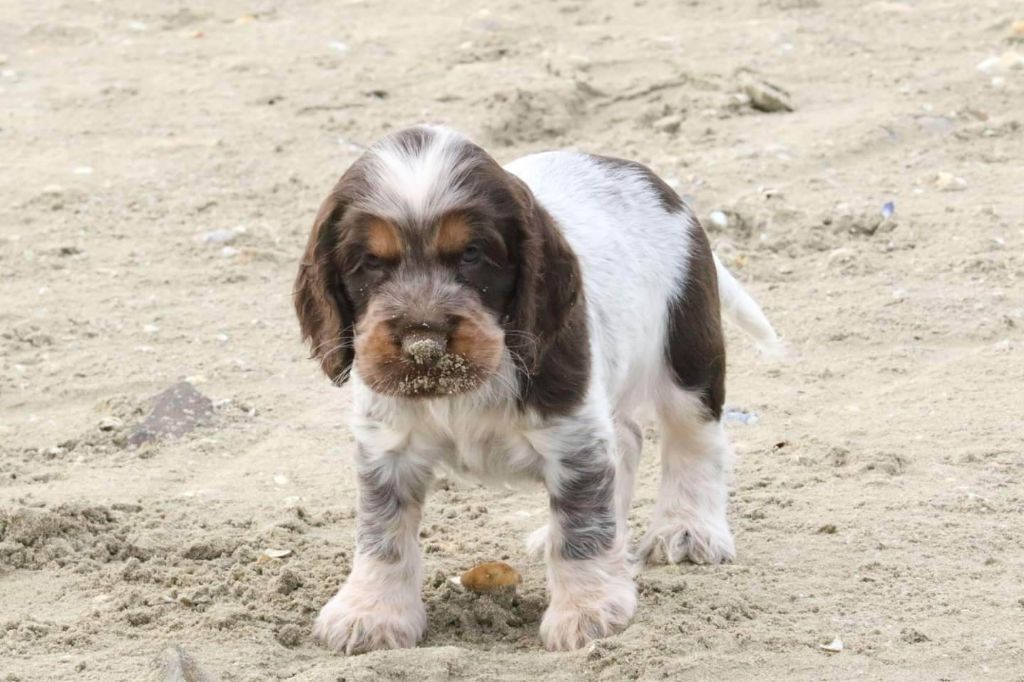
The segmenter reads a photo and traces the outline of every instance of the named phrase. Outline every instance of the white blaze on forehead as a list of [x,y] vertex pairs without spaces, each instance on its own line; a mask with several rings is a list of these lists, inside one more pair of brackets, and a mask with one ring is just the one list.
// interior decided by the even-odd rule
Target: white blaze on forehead
[[413,148],[403,145],[400,137],[392,136],[384,139],[371,148],[367,161],[370,191],[359,202],[361,208],[378,216],[397,220],[422,218],[439,215],[463,199],[458,186],[460,179],[468,169],[463,149],[467,139],[454,131],[443,127],[421,126],[413,130],[424,133],[425,141],[421,148]]

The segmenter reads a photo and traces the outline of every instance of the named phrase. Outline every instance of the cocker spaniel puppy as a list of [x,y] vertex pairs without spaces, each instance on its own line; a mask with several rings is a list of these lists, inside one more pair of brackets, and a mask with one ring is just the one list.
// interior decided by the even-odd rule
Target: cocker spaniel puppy
[[527,479],[543,483],[550,497],[550,522],[532,537],[545,556],[550,603],[539,630],[549,650],[575,649],[626,627],[638,602],[627,550],[627,519],[643,437],[634,415],[644,404],[652,404],[660,421],[662,476],[653,519],[637,550],[640,558],[717,564],[734,558],[734,544],[726,516],[726,472],[730,449],[721,424],[726,358],[719,313],[724,306],[757,341],[770,346],[777,337],[760,309],[713,255],[703,229],[675,192],[642,164],[569,151],[534,154],[502,167],[482,149],[450,129],[422,126],[395,133],[375,144],[345,172],[319,208],[297,279],[295,302],[304,337],[330,380],[352,384],[358,489],[356,548],[351,574],[315,620],[314,633],[332,649],[348,653],[416,645],[426,626],[417,528],[436,467],[489,480]]

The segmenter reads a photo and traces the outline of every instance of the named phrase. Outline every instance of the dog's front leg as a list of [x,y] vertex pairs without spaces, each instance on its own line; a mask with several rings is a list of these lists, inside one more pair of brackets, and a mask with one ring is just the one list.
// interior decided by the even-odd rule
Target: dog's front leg
[[421,596],[422,563],[418,541],[418,531],[423,503],[432,475],[432,463],[410,452],[390,452],[376,453],[360,445],[357,456],[358,491],[356,549],[351,571],[343,587],[322,609],[314,625],[314,634],[330,648],[349,654],[379,649],[413,647],[422,636],[426,627],[426,615]]
[[541,638],[548,650],[566,650],[579,648],[593,640],[611,635],[626,627],[636,608],[636,591],[626,554],[626,528],[617,519],[615,496],[615,466],[611,451],[613,438],[587,435],[583,439],[574,433],[571,437],[552,439],[559,444],[556,452],[547,454],[545,477],[550,499],[551,517],[546,548],[550,602],[540,627]]

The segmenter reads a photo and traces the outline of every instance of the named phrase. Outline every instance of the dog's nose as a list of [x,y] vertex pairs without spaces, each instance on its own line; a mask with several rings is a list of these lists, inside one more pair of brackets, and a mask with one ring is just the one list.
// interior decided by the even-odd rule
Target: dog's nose
[[429,331],[417,331],[406,334],[402,340],[402,351],[405,358],[417,365],[428,366],[433,366],[445,355],[447,348],[447,339],[443,334]]

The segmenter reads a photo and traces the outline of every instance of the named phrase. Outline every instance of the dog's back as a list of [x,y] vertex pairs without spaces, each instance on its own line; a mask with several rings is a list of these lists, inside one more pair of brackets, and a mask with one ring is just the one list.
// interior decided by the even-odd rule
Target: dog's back
[[[592,333],[595,379],[604,381],[617,409],[628,413],[639,404],[653,399],[663,383],[674,376],[698,390],[715,394],[708,399],[720,408],[724,361],[720,330],[716,331],[718,302],[712,255],[702,228],[673,190],[643,165],[628,161],[562,150],[532,155],[514,161],[505,168],[525,181],[565,234],[580,261]],[[673,368],[673,349],[683,345],[690,366]],[[704,327],[696,339],[681,319],[685,317]],[[696,305],[715,309],[699,313],[685,309]],[[720,377],[706,370],[714,364]],[[693,367],[706,368],[696,377]]]

